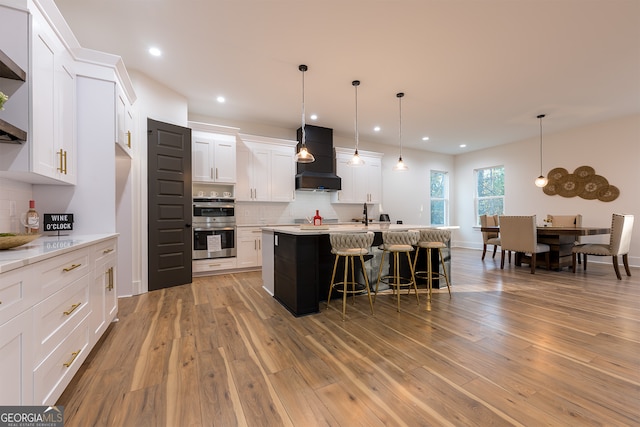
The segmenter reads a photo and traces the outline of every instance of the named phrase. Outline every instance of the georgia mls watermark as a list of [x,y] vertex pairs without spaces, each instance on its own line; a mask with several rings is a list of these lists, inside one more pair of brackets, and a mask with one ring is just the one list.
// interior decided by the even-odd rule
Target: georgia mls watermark
[[64,406],[0,406],[0,427],[64,427]]

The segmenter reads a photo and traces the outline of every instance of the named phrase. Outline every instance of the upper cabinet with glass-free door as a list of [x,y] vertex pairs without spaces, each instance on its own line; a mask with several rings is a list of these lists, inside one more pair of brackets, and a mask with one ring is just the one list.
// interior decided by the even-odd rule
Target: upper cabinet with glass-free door
[[350,166],[348,162],[352,158],[354,150],[336,147],[336,174],[342,178],[342,190],[332,193],[332,203],[377,203],[381,202],[382,182],[381,161],[382,153],[371,152],[359,150],[359,156],[364,161],[364,165],[357,167]]
[[[28,53],[28,93],[22,93],[22,88],[12,95],[5,108],[18,113],[22,118],[30,116],[26,143],[21,145],[7,144],[0,145],[0,169],[2,176],[34,183],[57,183],[76,184],[77,177],[76,140],[75,130],[76,126],[76,85],[75,62],[65,45],[36,3],[30,9],[30,24],[8,38],[2,37],[1,50],[8,52],[20,45],[19,51]],[[0,6],[0,16],[5,24],[9,21],[13,23],[12,14],[27,13]],[[15,22],[27,22],[20,16]],[[24,40],[28,49],[24,49]]]
[[296,141],[241,134],[240,136],[241,142],[238,146],[237,157],[238,176],[236,188],[236,200],[243,201],[290,202],[295,199],[295,151]]
[[235,132],[238,130],[234,128],[225,128],[202,123],[190,122],[189,126],[192,130],[192,174],[193,182],[226,183],[236,183],[236,139]]

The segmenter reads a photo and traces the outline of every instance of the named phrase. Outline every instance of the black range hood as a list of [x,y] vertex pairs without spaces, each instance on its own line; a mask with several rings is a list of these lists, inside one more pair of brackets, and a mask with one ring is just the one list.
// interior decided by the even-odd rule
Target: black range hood
[[[305,144],[308,150],[315,158],[315,162],[311,163],[297,163],[297,173],[295,177],[295,190],[321,191],[336,191],[341,190],[341,178],[335,174],[335,158],[333,144],[333,129],[309,125],[305,125]],[[302,138],[302,128],[297,129],[297,139],[298,141],[297,150],[300,149]]]

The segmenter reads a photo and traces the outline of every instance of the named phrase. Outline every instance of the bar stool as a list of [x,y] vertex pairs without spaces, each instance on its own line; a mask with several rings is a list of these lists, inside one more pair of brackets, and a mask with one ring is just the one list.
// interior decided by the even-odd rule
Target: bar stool
[[[430,307],[433,283],[433,279],[443,277],[445,278],[450,298],[451,297],[450,284],[442,251],[447,247],[446,242],[450,241],[451,235],[450,230],[434,229],[421,229],[419,232],[419,239],[417,243],[417,248],[413,263],[416,278],[426,279],[428,283],[428,297],[427,306]],[[426,249],[427,270],[415,270],[420,249]],[[432,263],[432,250],[438,249],[440,261],[444,272],[440,273],[437,263],[434,270]]]
[[[343,293],[342,314],[343,322],[345,318],[346,310],[347,294],[352,294],[354,304],[355,302],[355,295],[361,293],[366,289],[370,305],[372,315],[373,313],[373,305],[364,260],[364,255],[367,255],[374,239],[374,233],[370,231],[369,232],[349,233],[329,233],[330,242],[332,247],[331,252],[335,255],[335,259],[327,303],[327,310],[329,307],[332,290]],[[365,283],[364,285],[355,281],[355,267],[354,258],[359,256]],[[342,282],[335,282],[335,278],[338,264],[340,258],[344,258],[344,273]],[[349,264],[350,264],[351,280],[348,281]]]
[[[410,253],[414,251],[413,246],[418,242],[419,232],[412,230],[407,231],[383,231],[382,234],[383,243],[379,248],[383,250],[374,297],[374,302],[378,292],[380,282],[387,284],[397,296],[397,311],[400,312],[400,290],[404,287],[408,287],[408,294],[413,286],[418,304],[419,304],[419,297],[414,272],[414,268]],[[390,275],[382,276],[382,270],[386,253],[393,254],[393,262],[394,270]],[[406,253],[411,275],[409,278],[401,276],[400,269],[400,253]]]

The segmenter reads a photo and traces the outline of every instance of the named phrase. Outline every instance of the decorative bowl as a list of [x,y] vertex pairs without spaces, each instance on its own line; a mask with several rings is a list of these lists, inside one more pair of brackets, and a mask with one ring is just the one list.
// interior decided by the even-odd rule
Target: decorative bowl
[[28,243],[36,239],[42,235],[40,234],[24,234],[4,233],[0,233],[0,250],[4,250],[14,248]]

